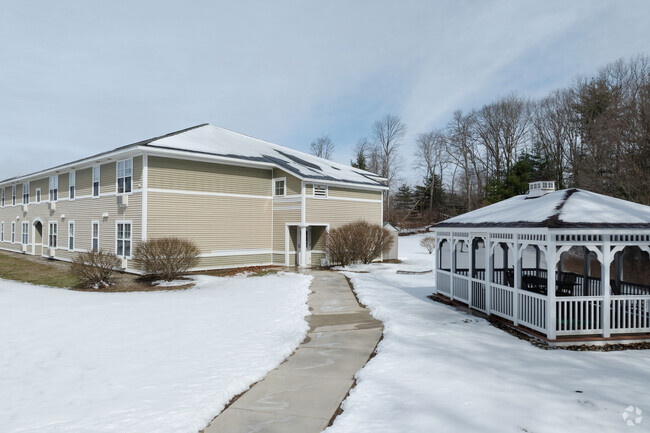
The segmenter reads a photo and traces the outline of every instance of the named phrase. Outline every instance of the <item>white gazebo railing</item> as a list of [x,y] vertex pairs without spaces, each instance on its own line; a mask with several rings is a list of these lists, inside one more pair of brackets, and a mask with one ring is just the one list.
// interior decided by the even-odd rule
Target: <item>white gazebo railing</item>
[[[507,234],[497,229],[483,229],[479,232],[468,232],[466,227],[463,232],[437,231],[438,261],[436,268],[436,292],[486,314],[498,316],[543,334],[553,341],[556,337],[598,335],[609,337],[613,334],[650,334],[650,285],[624,281],[618,262],[625,247],[634,246],[650,254],[650,233],[632,238],[624,235],[626,230],[614,231],[611,235],[602,230],[598,235],[561,235],[548,228],[510,230]],[[599,261],[602,272],[600,278],[592,276],[585,260],[585,273],[565,272],[562,267],[562,255],[578,245]],[[523,267],[523,251],[534,248],[534,266]],[[616,269],[610,279],[610,266],[613,262]]]

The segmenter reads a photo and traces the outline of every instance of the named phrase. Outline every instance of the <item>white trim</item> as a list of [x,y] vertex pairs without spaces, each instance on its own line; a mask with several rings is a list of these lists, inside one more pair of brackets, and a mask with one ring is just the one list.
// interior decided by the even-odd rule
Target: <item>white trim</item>
[[273,196],[273,199],[279,203],[288,202],[293,202],[300,201],[302,197],[300,194],[296,194],[292,195],[278,196]]
[[0,242],[4,242],[4,225],[5,225],[4,221],[0,221]]
[[[312,198],[321,199],[327,199],[329,195],[329,189],[328,185],[322,184],[311,184],[312,186]],[[324,195],[317,195],[316,193],[317,187],[322,188],[324,188]]]
[[[68,228],[67,239],[66,248],[67,246],[67,251],[73,252],[75,251],[76,239],[76,228],[75,221],[68,221],[67,228]],[[71,239],[70,227],[72,227],[72,235],[73,247],[74,248],[70,249],[70,237]]]
[[276,164],[269,162],[263,162],[246,160],[235,158],[224,157],[207,153],[195,152],[175,149],[156,147],[154,143],[152,146],[140,146],[138,149],[142,151],[147,151],[150,156],[167,158],[172,159],[178,159],[202,162],[209,160],[226,165],[265,169],[272,170],[276,168]]
[[214,257],[233,256],[252,255],[273,254],[272,249],[242,249],[238,250],[213,250],[209,253],[200,254],[199,257]]
[[285,206],[283,207],[274,207],[273,212],[278,211],[295,210],[302,210],[302,206]]
[[90,251],[93,251],[93,238],[94,240],[93,231],[93,225],[97,223],[97,250],[98,252],[101,248],[100,243],[100,221],[98,220],[93,220],[91,221],[90,246]]
[[324,199],[330,200],[347,201],[357,202],[376,203],[382,203],[382,200],[365,199],[357,198],[337,197],[333,196],[330,196],[326,197],[309,197],[307,198],[323,200]]
[[[91,168],[91,198],[99,198],[101,195],[101,165],[99,164],[94,164]],[[97,181],[98,185],[97,191],[97,195],[94,194],[95,173],[95,169],[97,169],[98,179]]]
[[[273,178],[272,181],[272,197],[275,198],[283,198],[287,197],[287,182],[286,177],[279,177],[277,178]],[[276,194],[276,183],[282,181],[283,183],[283,194],[280,195]]]
[[148,220],[148,157],[147,153],[143,153],[142,158],[142,170],[141,177],[142,181],[141,188],[142,192],[141,209],[142,218],[141,229],[141,239],[143,242],[147,240]]
[[[127,195],[132,193],[134,188],[133,180],[134,176],[134,172],[133,157],[128,158],[116,160],[115,175],[116,175],[115,180],[115,190],[117,195]],[[126,178],[129,177],[131,178],[131,191],[119,193],[119,163],[125,163],[125,167],[124,169],[126,174],[126,161],[131,161],[131,176],[123,176],[124,182],[124,188],[126,185]],[[100,188],[101,190],[101,185]]]
[[148,192],[164,193],[169,194],[196,195],[204,196],[227,197],[245,198],[266,199],[272,199],[273,197],[269,196],[251,195],[243,194],[221,193],[211,192],[178,190],[166,189],[152,188],[148,188]]
[[[72,169],[68,174],[68,199],[69,201],[73,201],[77,198],[76,177],[76,170]],[[70,194],[71,188],[74,188],[74,197],[70,199]],[[73,178],[74,176],[74,183],[69,180]]]
[[10,243],[12,244],[16,244],[15,240],[16,236],[15,237],[16,232],[15,225],[16,224],[15,221],[12,221],[11,224],[10,239]]
[[[119,258],[123,258],[128,260],[132,259],[133,247],[133,225],[132,220],[115,220],[115,239],[114,248],[115,246],[114,252]],[[128,240],[130,242],[129,253],[131,253],[127,256],[123,254],[118,256],[117,251],[118,251],[117,246],[118,238],[117,240],[118,230],[118,224],[130,224],[130,236],[128,239],[123,237],[122,241]],[[123,248],[124,251],[124,245]]]

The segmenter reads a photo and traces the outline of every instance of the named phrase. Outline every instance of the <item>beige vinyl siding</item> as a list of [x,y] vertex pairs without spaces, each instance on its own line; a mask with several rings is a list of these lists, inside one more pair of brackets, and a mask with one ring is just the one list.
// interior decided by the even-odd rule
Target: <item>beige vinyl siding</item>
[[270,199],[221,196],[207,196],[154,192],[150,191],[148,197],[148,238],[168,236],[177,236],[194,240],[199,246],[202,253],[209,253],[220,250],[271,249],[271,210],[272,204]]
[[307,224],[329,223],[331,229],[346,223],[352,222],[361,219],[368,221],[372,223],[381,224],[381,203],[327,200],[307,198],[306,209]]
[[278,169],[273,169],[273,178],[279,178],[286,177],[286,188],[285,195],[300,195],[302,187],[302,181],[298,178],[292,175],[285,171]]
[[283,265],[285,264],[285,254],[280,254],[274,253],[273,256],[273,262],[274,264]]
[[266,265],[271,263],[271,253],[266,254],[236,255],[227,256],[205,257],[199,258],[199,263],[197,267],[200,269],[209,268],[225,268],[252,265]]
[[325,250],[326,228],[325,226],[312,226],[311,229],[312,233],[311,238],[312,246],[312,250],[316,250],[323,251]]
[[[328,197],[335,197],[356,199],[373,200],[382,200],[382,192],[380,191],[355,189],[338,187],[332,186],[328,186]],[[313,195],[313,188],[308,195]]]
[[[100,194],[116,193],[116,165],[115,161],[110,163],[100,165]],[[92,171],[91,173],[91,184],[92,182]]]
[[296,259],[297,255],[295,254],[289,254],[289,259],[288,266],[296,266]]
[[[69,173],[59,174],[58,179],[58,199],[65,199],[69,198]],[[49,193],[49,183],[48,185],[48,195]]]
[[142,181],[142,176],[143,156],[134,156],[133,159],[133,174],[132,181],[133,189],[140,189]]
[[148,160],[148,171],[149,175],[148,186],[153,189],[164,189],[250,195],[265,196],[272,196],[272,171],[268,169],[261,169],[203,162],[150,156]]
[[[285,228],[287,223],[294,224],[299,224],[301,220],[301,213],[299,209],[278,211],[277,208],[277,203],[274,203],[273,222],[273,251],[285,251]],[[289,248],[290,251],[294,251],[293,246],[290,241]],[[299,205],[300,201],[296,203],[291,203],[294,205]]]
[[321,263],[321,259],[325,259],[327,254],[323,253],[316,253],[312,252],[311,255],[311,260],[312,266],[320,267]]
[[36,203],[36,191],[39,187],[41,190],[41,201],[47,201],[49,192],[49,178],[41,178],[36,180],[30,181],[30,203]]
[[[16,185],[16,205],[18,205],[22,204],[22,183],[20,183]],[[11,194],[11,190],[10,189],[10,194]],[[10,196],[10,201],[11,199],[11,195]]]
[[83,169],[76,170],[76,177],[75,181],[76,185],[76,197],[87,196],[92,196],[92,168],[85,168]]
[[[96,198],[79,198],[73,201],[63,200],[58,202],[55,211],[50,212],[46,201],[30,204],[27,213],[23,213],[20,206],[0,208],[0,221],[5,221],[5,240],[10,240],[10,225],[13,220],[16,224],[16,241],[20,242],[22,222],[27,220],[30,224],[29,240],[30,244],[29,251],[31,255],[31,244],[34,240],[32,230],[34,222],[38,217],[43,223],[43,243],[47,245],[48,227],[50,220],[58,223],[58,247],[55,256],[61,259],[73,257],[74,254],[66,251],[68,246],[68,222],[75,221],[75,250],[87,250],[91,248],[91,221],[98,221],[100,228],[100,248],[110,252],[115,252],[115,229],[117,220],[130,220],[132,224],[132,250],[141,238],[142,204],[141,193],[133,193],[129,199],[129,207],[119,209],[115,195]],[[9,242],[1,242],[0,247],[20,251],[20,243],[13,244]],[[47,200],[47,190],[42,190],[43,199]],[[103,212],[108,213],[108,218],[102,219]],[[131,263],[128,270],[133,270]]]

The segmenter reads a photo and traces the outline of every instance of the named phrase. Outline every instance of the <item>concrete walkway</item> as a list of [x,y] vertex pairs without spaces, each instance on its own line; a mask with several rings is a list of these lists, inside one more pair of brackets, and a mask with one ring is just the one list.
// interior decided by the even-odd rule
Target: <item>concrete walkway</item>
[[343,275],[335,272],[319,271],[305,271],[315,277],[311,286],[312,293],[308,301],[312,315],[307,318],[311,328],[305,340],[291,356],[216,417],[203,432],[208,433],[318,433],[325,429],[354,382],[353,378],[356,372],[364,366],[373,352],[382,334],[382,323],[372,318],[367,310],[359,306]]

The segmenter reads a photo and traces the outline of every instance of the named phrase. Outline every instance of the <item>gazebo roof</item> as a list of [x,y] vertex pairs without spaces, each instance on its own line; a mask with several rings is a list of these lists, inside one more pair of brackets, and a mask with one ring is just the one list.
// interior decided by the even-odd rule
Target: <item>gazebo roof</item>
[[650,206],[643,205],[579,189],[568,189],[553,192],[535,198],[525,195],[516,196],[491,205],[446,220],[434,225],[435,228],[452,227],[523,227],[576,228],[650,228]]

